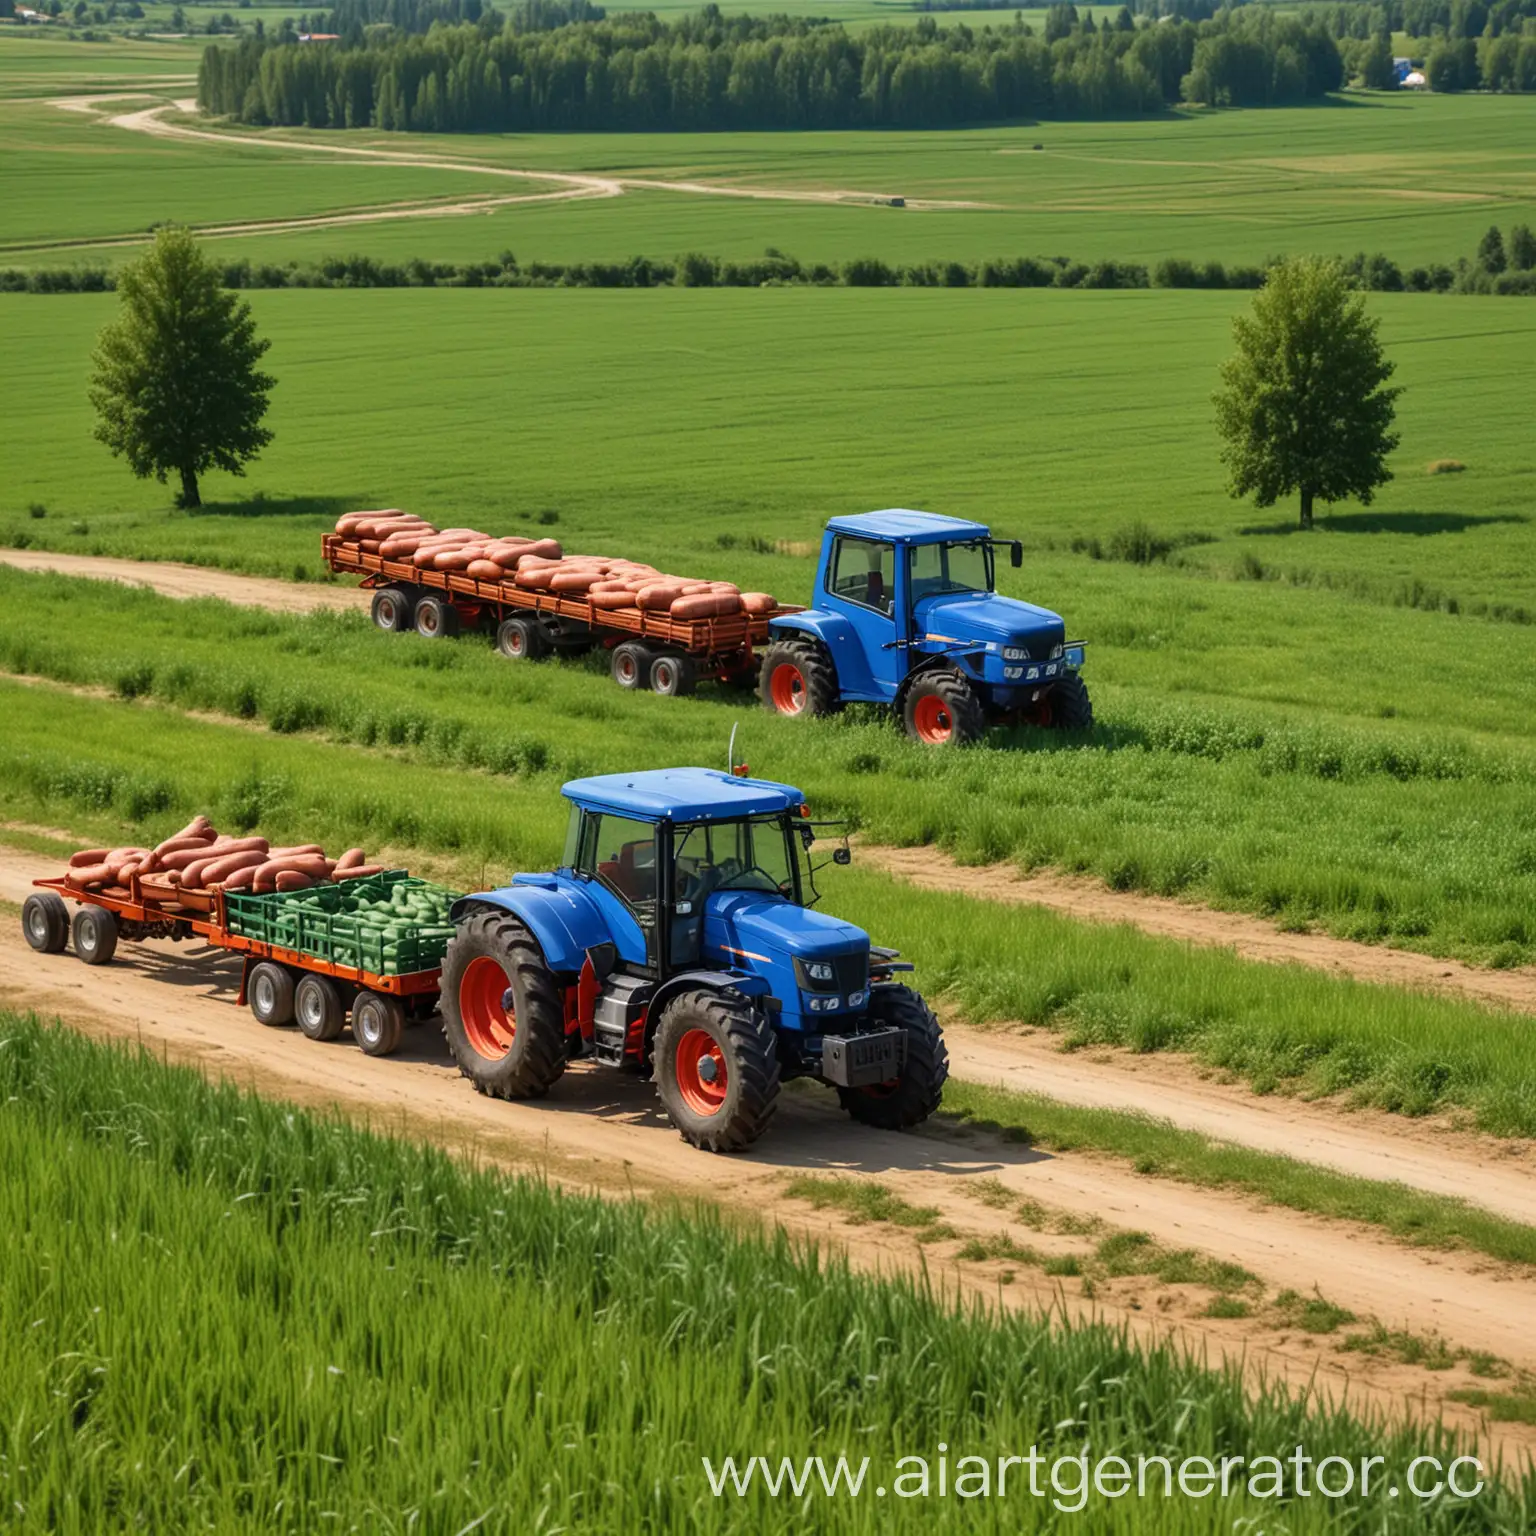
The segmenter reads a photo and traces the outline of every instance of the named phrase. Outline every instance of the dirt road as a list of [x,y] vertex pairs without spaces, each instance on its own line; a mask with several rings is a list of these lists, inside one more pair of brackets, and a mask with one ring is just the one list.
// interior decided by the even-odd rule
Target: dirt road
[[[1536,1368],[1536,1278],[1463,1255],[1408,1250],[1364,1228],[1319,1220],[1137,1175],[1123,1165],[1082,1155],[1051,1156],[941,1121],[920,1135],[902,1136],[853,1128],[821,1091],[788,1092],[773,1130],[748,1157],[710,1158],[687,1147],[661,1119],[651,1085],[626,1075],[574,1066],[543,1103],[508,1104],[477,1097],[459,1077],[434,1027],[416,1030],[402,1055],[376,1062],[346,1041],[318,1046],[289,1031],[266,1030],[233,1004],[239,965],[196,944],[125,945],[111,967],[87,968],[71,955],[39,957],[26,947],[13,914],[0,920],[0,1004],[61,1017],[91,1033],[138,1039],[151,1048],[274,1095],[311,1105],[333,1105],[371,1123],[519,1167],[537,1166],[568,1186],[701,1198],[837,1244],[861,1264],[886,1271],[926,1264],[947,1286],[999,1296],[1006,1305],[1061,1305],[1070,1315],[1100,1315],[1124,1322],[1140,1336],[1170,1336],[1303,1385],[1308,1381],[1394,1409],[1435,1408],[1446,1390],[1473,1382],[1462,1366],[1442,1373],[1336,1349],[1337,1339],[1300,1332],[1269,1304],[1279,1290],[1315,1291],[1351,1311]],[[1209,1290],[1143,1275],[1101,1281],[1090,1300],[1078,1280],[1052,1280],[1030,1263],[958,1262],[963,1240],[1004,1234],[1046,1256],[1092,1251],[1093,1237],[1036,1229],[995,1204],[1003,1197],[1145,1233],[1168,1249],[1191,1249],[1243,1265],[1263,1281],[1266,1300],[1245,1320],[1202,1317]],[[790,1178],[807,1174],[876,1181],[911,1204],[938,1208],[954,1235],[920,1246],[906,1230],[882,1225],[855,1227],[786,1193]],[[50,859],[0,849],[0,899],[15,903],[35,876],[57,868]],[[1493,1436],[1505,1450],[1536,1446],[1536,1430],[1498,1426]],[[1475,1416],[1447,1402],[1446,1418],[1470,1427]]]
[[964,866],[931,847],[891,848],[865,845],[860,857],[922,888],[963,894],[991,901],[1043,906],[1095,922],[1127,923],[1143,931],[1198,944],[1232,948],[1242,958],[1275,963],[1296,963],[1374,983],[1453,993],[1514,1010],[1536,1013],[1536,967],[1486,971],[1452,960],[1338,939],[1326,934],[1286,932],[1259,918],[1217,911],[1163,897],[1114,891],[1095,879],[1045,872],[1023,876],[1014,865]]

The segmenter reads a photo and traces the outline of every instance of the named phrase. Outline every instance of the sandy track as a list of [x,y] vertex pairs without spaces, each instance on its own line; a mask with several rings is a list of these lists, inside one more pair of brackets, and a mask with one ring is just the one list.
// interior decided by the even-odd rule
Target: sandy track
[[175,599],[215,597],[234,604],[295,613],[319,610],[367,610],[372,594],[359,587],[301,583],[243,575],[193,565],[88,556],[41,550],[0,548],[0,564],[31,572],[52,572],[86,579],[107,580],[146,588]]
[[895,848],[863,845],[860,857],[924,889],[964,894],[990,901],[1042,906],[1090,921],[1129,924],[1143,931],[1196,944],[1230,948],[1247,960],[1300,964],[1373,983],[1451,993],[1511,1009],[1536,1013],[1536,968],[1485,971],[1453,960],[1343,940],[1325,934],[1284,932],[1262,919],[1214,910],[1163,897],[1114,891],[1095,879],[1052,873],[1021,874],[1014,865],[964,866],[932,847]]
[[[350,1115],[513,1167],[535,1166],[569,1186],[697,1198],[835,1243],[863,1265],[886,1271],[917,1267],[922,1254],[908,1234],[881,1227],[853,1228],[784,1195],[787,1178],[808,1172],[874,1179],[910,1201],[937,1206],[963,1236],[1007,1230],[1017,1241],[1050,1248],[1050,1242],[983,1204],[967,1181],[982,1176],[1002,1182],[1012,1194],[1146,1232],[1172,1248],[1193,1248],[1244,1264],[1273,1288],[1314,1289],[1357,1312],[1536,1367],[1536,1280],[1466,1256],[1407,1250],[1366,1229],[1265,1208],[1254,1202],[1138,1177],[1120,1164],[1080,1155],[1052,1156],[944,1125],[910,1137],[853,1128],[822,1093],[789,1092],[771,1134],[745,1158],[711,1158],[687,1148],[658,1114],[651,1085],[626,1075],[575,1066],[543,1103],[508,1104],[480,1098],[460,1079],[434,1027],[416,1030],[400,1056],[371,1061],[347,1041],[320,1047],[289,1031],[267,1031],[233,1003],[239,965],[194,943],[125,945],[112,967],[89,969],[70,956],[37,957],[25,945],[13,916],[0,921],[0,1004],[61,1017],[91,1033],[135,1038],[173,1058],[299,1103],[339,1107]],[[1122,1321],[1143,1337],[1168,1337],[1283,1378],[1397,1410],[1437,1412],[1443,1391],[1467,1383],[1462,1372],[1435,1373],[1338,1351],[1263,1318],[1215,1322],[1201,1317],[1205,1291],[1138,1277],[1102,1285],[1092,1302],[1027,1267],[1003,1287],[996,1264],[956,1265],[956,1240],[927,1247],[927,1262],[948,1287],[1000,1296],[1005,1305],[1057,1305],[1070,1315],[1099,1315]],[[53,861],[8,850],[0,852],[0,897],[15,902]],[[1506,1452],[1536,1447],[1536,1431],[1499,1427],[1493,1437]],[[1447,1420],[1473,1428],[1475,1415],[1445,1403]]]
[[[150,93],[139,91],[54,98],[49,104],[57,108],[101,117],[111,126],[156,137],[289,151],[295,155],[326,154],[362,161],[553,184],[552,191],[503,197],[466,199],[446,205],[420,201],[329,215],[196,226],[198,235],[210,238],[343,226],[395,219],[462,216],[483,213],[499,206],[622,196],[628,191],[658,191],[686,195],[769,201],[841,205],[888,204],[894,194],[853,190],[744,187],[710,182],[680,181],[508,167],[422,153],[290,137],[228,133],[164,120],[167,112],[190,113],[197,111],[195,99],[162,100],[131,111],[111,112],[112,107],[144,99]],[[58,245],[122,246],[146,243],[151,235],[118,235],[87,242],[83,240],[9,247],[15,250],[53,249]],[[989,203],[909,198],[904,207],[913,211],[987,208]]]

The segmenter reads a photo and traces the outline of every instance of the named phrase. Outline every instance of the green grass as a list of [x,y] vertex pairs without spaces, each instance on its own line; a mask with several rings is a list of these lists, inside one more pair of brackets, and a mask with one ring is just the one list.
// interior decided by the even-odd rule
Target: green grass
[[1354,1221],[1381,1228],[1397,1239],[1416,1246],[1465,1249],[1520,1266],[1536,1266],[1536,1228],[1498,1216],[1465,1201],[1427,1193],[1407,1185],[1360,1178],[1284,1156],[1243,1147],[1134,1113],[1065,1104],[1047,1097],[952,1080],[945,1091],[944,1112],[1051,1151],[1088,1151],[1132,1163],[1138,1172],[1199,1187],[1252,1195],[1278,1206],[1333,1220]]
[[[487,771],[502,781],[545,773],[558,780],[654,760],[716,762],[733,723],[757,770],[800,783],[827,812],[849,817],[874,841],[942,844],[966,859],[1005,859],[1092,871],[1116,887],[1187,896],[1360,938],[1508,964],[1536,955],[1536,837],[1526,785],[1536,760],[1513,732],[1532,681],[1508,661],[1509,736],[1379,721],[1307,720],[1275,706],[1149,703],[1132,688],[1095,686],[1101,724],[1085,739],[1022,730],[962,755],[937,754],[905,741],[881,717],[856,714],[811,725],[768,717],[749,694],[711,688],[687,702],[621,693],[606,679],[604,656],[540,667],[510,665],[479,638],[446,644],[378,634],[361,615],[297,618],[208,602],[188,605],[122,587],[0,570],[0,669],[249,720],[283,736],[308,732],[338,745],[383,749],[424,765]],[[1164,1028],[1151,1020],[1119,1021],[1089,1011],[1080,1027],[1148,1038]],[[1509,626],[1483,626],[1492,641],[1525,634]],[[558,818],[551,796],[539,818],[550,829]],[[720,552],[699,561],[724,569]]]
[[953,1229],[939,1220],[940,1214],[938,1207],[913,1205],[897,1196],[887,1186],[872,1180],[804,1175],[791,1180],[784,1192],[789,1198],[804,1200],[817,1210],[834,1209],[842,1212],[850,1225],[888,1224],[914,1230],[918,1242],[938,1241],[955,1236]]
[[[322,1517],[377,1528],[524,1530],[544,1523],[604,1530],[787,1530],[804,1528],[800,1501],[714,1504],[700,1478],[700,1456],[866,1453],[882,1461],[941,1440],[983,1455],[1037,1442],[1043,1450],[1222,1455],[1305,1443],[1311,1456],[1453,1452],[1444,1430],[1378,1426],[1325,1407],[1302,1408],[1271,1386],[1245,1395],[1240,1372],[1201,1370],[1167,1348],[1136,1348],[1116,1329],[949,1309],[915,1284],[851,1276],[837,1260],[795,1255],[784,1240],[731,1235],[714,1222],[560,1195],[538,1182],[461,1169],[446,1157],[208,1083],[150,1057],[9,1017],[0,1026],[0,1146],[8,1173],[0,1192],[8,1243],[0,1321],[13,1344],[0,1358],[6,1409],[0,1443],[12,1528],[76,1533],[119,1527],[303,1530]],[[1471,1505],[1400,1510],[1386,1502],[1286,1509],[1290,1529],[1514,1531],[1528,1518],[1536,1489],[1515,1470]],[[1243,1504],[1104,1502],[1095,1529],[1179,1532],[1227,1530]],[[816,1518],[828,1530],[930,1529],[931,1508],[867,1499],[828,1501]],[[981,1502],[948,1507],[946,1525],[994,1529]]]
[[[1458,1108],[1497,1135],[1536,1134],[1528,1048],[1530,1019],[1448,999],[1345,981],[1313,971],[1245,962],[1226,952],[1195,950],[1122,927],[1088,926],[1050,912],[913,890],[859,867],[824,874],[825,906],[901,949],[917,964],[919,987],[978,1021],[1015,1020],[1059,1030],[1070,1045],[1110,1043],[1142,1050],[1181,1049],[1260,1088],[1336,1095],[1410,1115]],[[84,837],[123,828],[160,836],[201,810],[229,829],[260,828],[274,838],[449,853],[469,885],[503,881],[512,868],[546,868],[558,861],[564,822],[558,779],[604,765],[597,753],[583,766],[575,727],[555,727],[558,770],[496,777],[374,750],[363,751],[186,718],[177,711],[2,683],[0,696],[10,726],[0,744],[0,810],[16,820],[76,825]],[[661,714],[646,762],[701,760],[676,746]],[[507,732],[499,749],[526,755],[537,738]],[[808,782],[813,805],[829,813],[837,801],[819,797],[814,771]]]

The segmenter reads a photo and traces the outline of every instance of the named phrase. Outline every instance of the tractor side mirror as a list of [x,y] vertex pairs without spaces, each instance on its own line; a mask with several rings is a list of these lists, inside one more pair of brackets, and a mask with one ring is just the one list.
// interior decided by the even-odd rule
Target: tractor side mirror
[[1023,563],[1023,547],[1021,541],[1014,540],[1011,545],[1010,556],[1011,566],[1016,569],[1021,568]]
[[677,916],[688,916],[692,914],[693,910],[693,904],[691,900],[683,900],[676,903],[674,909]]
[[815,840],[815,833],[811,826],[802,823],[798,829],[804,850],[809,852]]
[[839,847],[832,853],[832,860],[835,865],[845,866],[851,864],[851,850],[846,847]]

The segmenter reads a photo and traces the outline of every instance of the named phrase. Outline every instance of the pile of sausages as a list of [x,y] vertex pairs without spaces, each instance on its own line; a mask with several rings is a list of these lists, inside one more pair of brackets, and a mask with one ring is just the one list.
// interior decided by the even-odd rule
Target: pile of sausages
[[566,556],[555,539],[497,538],[469,528],[438,529],[421,518],[396,511],[348,513],[337,521],[337,533],[384,558],[414,564],[417,568],[460,573],[483,581],[502,581],[590,603],[595,609],[658,612],[680,620],[775,612],[779,605],[772,594],[740,591],[736,585],[668,575],[645,563],[597,556]]
[[316,885],[377,874],[384,866],[367,863],[363,849],[352,848],[333,861],[318,844],[272,847],[265,837],[231,837],[218,834],[207,816],[199,815],[186,827],[153,848],[135,847],[82,850],[71,857],[65,878],[68,885],[82,891],[105,886],[124,886],[132,876],[170,888],[208,892],[218,886],[226,891],[245,890],[258,894],[299,890]]

